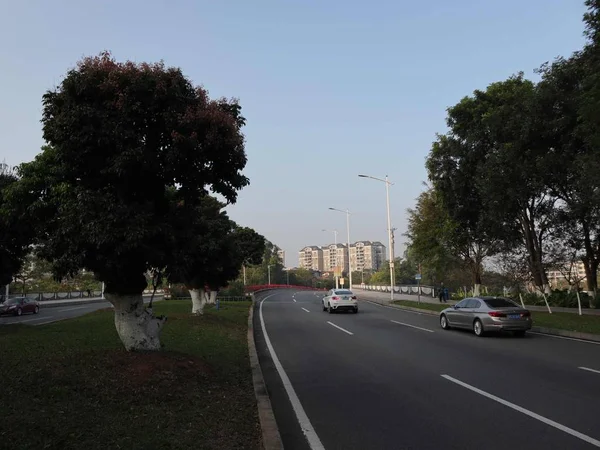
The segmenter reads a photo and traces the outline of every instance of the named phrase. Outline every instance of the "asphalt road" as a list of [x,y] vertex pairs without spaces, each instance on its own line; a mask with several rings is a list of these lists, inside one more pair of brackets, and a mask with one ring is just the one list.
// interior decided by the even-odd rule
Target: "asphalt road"
[[113,306],[108,302],[101,302],[84,305],[69,305],[57,307],[41,307],[39,314],[24,314],[20,317],[10,316],[0,316],[0,325],[15,324],[21,323],[28,325],[40,325],[65,319],[77,317],[101,309],[111,308]]
[[[437,317],[361,302],[359,314],[328,314],[321,310],[321,293],[277,291],[257,295],[254,326],[259,357],[285,449],[487,449],[588,449],[600,447],[600,344],[531,334],[526,337],[494,336],[479,338],[468,332],[440,329]],[[262,316],[272,353],[262,329],[260,304],[262,299]]]

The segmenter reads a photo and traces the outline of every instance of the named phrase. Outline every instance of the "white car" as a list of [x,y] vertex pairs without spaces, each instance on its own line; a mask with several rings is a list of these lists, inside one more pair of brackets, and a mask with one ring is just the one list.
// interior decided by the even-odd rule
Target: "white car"
[[358,303],[357,298],[351,290],[345,289],[332,289],[323,297],[322,301],[323,311],[328,311],[330,314],[339,310],[348,310],[358,314]]

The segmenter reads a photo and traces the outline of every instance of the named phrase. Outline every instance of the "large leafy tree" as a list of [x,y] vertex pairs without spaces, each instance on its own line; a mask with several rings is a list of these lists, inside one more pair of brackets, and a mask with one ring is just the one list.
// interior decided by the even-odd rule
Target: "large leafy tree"
[[[28,245],[31,240],[28,223],[21,219],[21,214],[12,210],[7,201],[8,189],[17,182],[17,177],[9,169],[3,168],[0,171],[0,289],[12,282],[14,276],[21,270],[24,261],[29,251]],[[4,294],[4,290],[1,291],[0,296]]]
[[194,86],[177,68],[167,68],[162,64],[119,63],[106,52],[97,57],[85,58],[69,72],[56,90],[47,92],[43,98],[43,135],[49,146],[32,162],[20,167],[22,182],[12,198],[16,203],[29,205],[30,219],[39,225],[37,242],[40,255],[54,262],[55,275],[62,277],[83,268],[94,272],[105,285],[106,298],[114,304],[116,330],[127,349],[155,350],[160,348],[159,334],[166,318],[153,316],[152,311],[144,307],[142,293],[147,284],[144,274],[152,268],[164,267],[171,261],[172,243],[172,189],[176,190],[177,198],[189,207],[198,203],[209,190],[220,194],[230,203],[235,202],[238,190],[249,183],[241,172],[247,162],[241,130],[244,120],[235,101],[211,100],[205,90]]

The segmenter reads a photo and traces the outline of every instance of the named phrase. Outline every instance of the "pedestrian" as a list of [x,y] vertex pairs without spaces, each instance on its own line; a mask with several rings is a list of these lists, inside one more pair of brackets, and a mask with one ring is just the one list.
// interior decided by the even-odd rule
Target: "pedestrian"
[[444,300],[444,286],[443,281],[440,285],[438,293],[439,302],[442,303]]
[[447,287],[446,287],[443,289],[444,293],[444,303],[447,303],[449,299],[449,291]]

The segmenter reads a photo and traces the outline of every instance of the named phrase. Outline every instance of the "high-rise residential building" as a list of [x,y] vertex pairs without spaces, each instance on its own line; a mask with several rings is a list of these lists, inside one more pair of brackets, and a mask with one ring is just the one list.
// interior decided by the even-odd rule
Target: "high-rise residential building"
[[386,248],[380,241],[359,241],[350,245],[350,259],[353,271],[374,270],[379,270],[385,262]]
[[311,270],[319,271],[323,271],[323,250],[318,246],[308,246],[299,251],[299,267]]
[[285,251],[281,249],[280,248],[277,252],[277,255],[279,259],[284,267],[286,266],[285,263]]
[[327,272],[334,271],[336,267],[340,267],[342,271],[348,272],[349,266],[349,261],[348,257],[347,244],[331,244],[323,248],[323,261],[324,271]]

